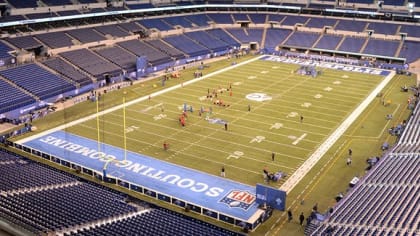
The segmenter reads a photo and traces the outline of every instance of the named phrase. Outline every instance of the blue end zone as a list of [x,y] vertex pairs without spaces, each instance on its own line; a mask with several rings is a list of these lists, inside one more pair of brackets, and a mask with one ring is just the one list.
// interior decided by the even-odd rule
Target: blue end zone
[[239,219],[247,222],[258,210],[258,205],[256,202],[256,188],[226,179],[165,162],[146,156],[132,152],[127,151],[126,161],[124,161],[124,150],[113,146],[101,143],[99,147],[96,141],[62,131],[57,131],[52,133],[24,143],[23,145],[95,171],[102,175],[106,163],[107,163],[106,172],[108,177],[114,177],[123,181],[128,182],[171,197]]
[[348,65],[331,62],[326,62],[308,59],[292,58],[267,55],[260,58],[260,60],[263,60],[277,62],[292,64],[296,64],[310,66],[314,66],[331,69],[338,70],[353,72],[357,72],[362,73],[376,75],[386,76],[390,74],[390,71],[388,70],[379,69],[375,68],[364,67],[352,65]]

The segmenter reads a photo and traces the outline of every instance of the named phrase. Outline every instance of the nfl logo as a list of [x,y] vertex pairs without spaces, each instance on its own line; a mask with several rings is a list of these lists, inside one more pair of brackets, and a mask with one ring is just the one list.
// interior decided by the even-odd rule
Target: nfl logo
[[230,207],[236,207],[241,208],[245,210],[248,210],[253,203],[254,203],[256,198],[255,194],[251,193],[247,191],[239,190],[231,190],[230,192],[226,194],[223,198],[218,201],[226,204]]

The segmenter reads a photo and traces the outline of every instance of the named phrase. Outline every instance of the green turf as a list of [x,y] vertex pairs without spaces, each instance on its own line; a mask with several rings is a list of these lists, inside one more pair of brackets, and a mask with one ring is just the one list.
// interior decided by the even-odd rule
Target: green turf
[[[264,61],[256,61],[184,87],[127,107],[125,115],[127,148],[132,151],[213,174],[217,175],[222,165],[226,167],[227,177],[251,185],[262,182],[262,170],[265,166],[271,171],[283,171],[291,175],[333,131],[383,78],[379,76],[373,76],[329,70],[324,70],[322,76],[315,78],[290,73],[298,66]],[[99,117],[99,140],[122,148],[124,144],[124,118],[122,109]],[[97,119],[71,127],[67,131],[93,139],[98,139]],[[208,110],[211,106],[213,111],[209,118],[219,118],[229,122],[227,132],[220,124],[210,124],[205,118],[207,114],[198,115],[198,111],[201,106]],[[186,126],[182,128],[178,120],[184,103],[192,105],[195,111],[188,114]],[[267,93],[273,100],[263,102],[251,101],[244,97],[253,92]],[[232,97],[229,91],[225,91],[212,100],[200,98],[215,90],[226,90],[232,85]],[[127,96],[145,95],[140,87],[129,90]],[[221,100],[230,106],[222,107],[214,104],[214,100]],[[170,144],[169,152],[163,151],[162,146],[164,140]],[[275,161],[270,160],[272,151],[276,153]],[[272,128],[276,123],[281,124],[281,128]],[[108,103],[105,97],[101,104]],[[300,123],[301,114],[305,119]],[[274,184],[279,186],[284,181]],[[251,111],[247,111],[250,104]],[[304,135],[301,140],[296,140]]]
[[[321,76],[313,78],[292,73],[299,66],[263,61],[256,61],[184,87],[127,107],[125,119],[126,125],[127,149],[136,152],[212,174],[217,175],[222,165],[226,167],[227,178],[251,185],[263,182],[262,170],[265,166],[271,171],[284,171],[290,176],[384,78],[357,73],[324,70]],[[410,84],[415,80],[403,76],[400,80],[395,78],[383,92],[383,97],[375,100],[356,122],[288,196],[287,204],[297,215],[301,210],[307,215],[312,205],[317,202],[323,211],[333,204],[333,198],[339,191],[345,191],[348,181],[355,175],[363,175],[364,162],[367,157],[380,154],[379,147],[383,141],[396,141],[387,135],[386,128],[407,117],[407,111],[404,106],[407,94],[398,92],[400,84]],[[124,146],[123,109],[99,117],[99,139],[103,142],[120,147]],[[159,81],[149,81],[141,85],[137,85],[102,96],[98,109],[102,110],[122,103],[123,95],[128,100],[147,95],[162,88]],[[96,109],[96,104],[88,101],[34,122],[40,131],[94,113]],[[294,223],[284,225],[284,217],[281,212],[276,212],[272,218],[257,229],[254,235],[262,235],[268,232],[272,235],[303,235],[302,229]],[[93,139],[98,139],[97,119],[93,119],[67,129],[67,131]],[[200,98],[207,95],[208,90],[226,89],[232,83],[232,96],[226,91],[217,95],[230,107],[221,107]],[[222,125],[212,124],[205,120],[206,113],[199,117],[198,111],[201,106],[214,109],[209,118],[220,118],[229,122],[227,132]],[[181,127],[178,120],[184,103],[194,106],[194,113],[188,113],[186,127]],[[256,92],[261,92],[273,97],[271,101],[257,102],[248,100],[244,96]],[[175,85],[192,78],[194,68],[183,72],[182,79],[171,79],[164,88]],[[204,73],[209,73],[231,65],[229,61],[222,61],[211,65]],[[354,152],[354,164],[350,167],[345,166],[346,151],[351,147]],[[390,106],[384,107],[381,102],[381,98],[394,101]],[[164,141],[170,142],[170,149],[166,152],[161,149]],[[385,121],[384,115],[394,113],[395,120]],[[271,152],[276,152],[275,162],[271,161]],[[302,134],[307,135],[298,142],[293,144]],[[270,185],[279,187],[285,180]],[[305,205],[300,205],[301,199],[305,199]],[[305,119],[300,123],[301,114]],[[247,111],[250,104],[251,111]]]

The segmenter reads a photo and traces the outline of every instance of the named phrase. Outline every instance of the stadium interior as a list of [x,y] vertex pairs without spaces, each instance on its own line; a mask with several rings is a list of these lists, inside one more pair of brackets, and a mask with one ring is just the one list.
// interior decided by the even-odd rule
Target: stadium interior
[[[131,0],[0,0],[0,227],[6,235],[256,235],[395,235],[414,236],[420,234],[420,59],[420,0]],[[219,63],[220,69],[263,55],[315,62],[325,62],[360,68],[389,71],[402,78],[395,94],[402,95],[403,113],[387,115],[387,119],[402,121],[388,130],[389,139],[380,139],[382,156],[368,158],[369,169],[351,183],[351,190],[338,194],[333,204],[318,206],[317,200],[307,199],[296,193],[288,194],[287,209],[279,211],[263,205],[263,213],[255,221],[245,222],[228,215],[223,217],[210,211],[198,210],[192,205],[174,200],[167,201],[159,194],[134,190],[125,183],[71,163],[29,148],[15,141],[83,116],[78,114],[64,113],[64,119],[44,126],[34,124],[69,108],[98,99],[102,95],[159,79],[163,76],[177,79],[187,73],[194,74],[191,80],[203,76],[195,68],[211,74],[217,68],[210,63]],[[308,180],[320,178],[329,171],[317,166],[317,173],[307,172],[304,191],[315,183]],[[297,72],[302,75],[323,76],[319,68],[302,66]],[[305,223],[288,225],[287,210],[293,211],[293,220],[297,222],[300,212],[305,215]],[[149,93],[159,91],[154,81]],[[383,107],[397,101],[381,100]],[[339,179],[341,186],[348,185],[348,179]],[[319,165],[332,166],[328,158]],[[227,106],[218,100],[216,105]],[[328,183],[324,183],[322,188],[328,188]],[[310,210],[301,210],[309,206]]]

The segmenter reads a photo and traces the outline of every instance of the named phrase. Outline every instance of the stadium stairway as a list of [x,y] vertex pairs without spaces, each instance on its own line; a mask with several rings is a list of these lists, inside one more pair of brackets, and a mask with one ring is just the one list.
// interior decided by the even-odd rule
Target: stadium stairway
[[314,223],[314,220],[313,220],[309,222],[310,223],[306,225],[304,231],[304,235],[306,236],[310,236],[318,227],[318,225]]
[[367,46],[368,43],[370,38],[366,38],[365,41],[360,50],[358,53],[363,53],[363,52]]
[[324,35],[323,31],[319,36],[317,40],[313,43],[313,46],[312,44],[310,48],[313,48],[317,45]]
[[36,64],[42,68],[52,73],[53,74],[54,74],[70,83],[76,86],[76,88],[80,88],[80,84],[73,80],[72,80],[69,78],[61,74],[45,65],[39,62],[35,62],[35,64]]
[[67,228],[55,233],[54,235],[60,236],[72,233],[73,232],[75,233],[82,230],[92,228],[111,223],[117,222],[117,221],[129,218],[146,213],[146,212],[150,212],[150,209],[145,209],[145,210],[127,213],[115,216],[110,217],[105,219],[98,220],[93,222],[90,222],[76,226]]
[[280,45],[284,45],[284,43],[288,41],[290,37],[294,34],[295,30],[294,30],[291,32],[290,33],[283,41],[278,44]]
[[338,50],[341,46],[345,40],[347,36],[344,35],[341,40],[337,45],[335,49],[333,50]]
[[264,48],[265,47],[265,43],[267,31],[268,27],[264,27],[262,36],[260,48]]
[[246,28],[243,29],[243,30],[245,34],[245,35],[249,36],[249,34]]
[[17,189],[8,191],[2,192],[2,195],[16,195],[29,193],[33,192],[49,190],[50,189],[54,189],[72,186],[79,185],[82,183],[78,181],[73,181],[75,182],[70,182],[58,184],[50,185],[39,186],[30,188]]
[[399,55],[402,48],[404,44],[404,40],[401,40],[399,45],[397,49],[395,55],[394,53],[394,57],[398,57],[398,55]]
[[82,68],[79,67],[74,64],[70,61],[65,58],[66,57],[59,56],[57,56],[61,59],[74,67],[80,72],[88,76],[94,83],[97,82],[97,78],[90,74]]
[[239,38],[237,38],[227,30],[225,29],[227,28],[221,28],[222,30],[236,41],[238,42],[242,42],[239,40],[237,39]]

